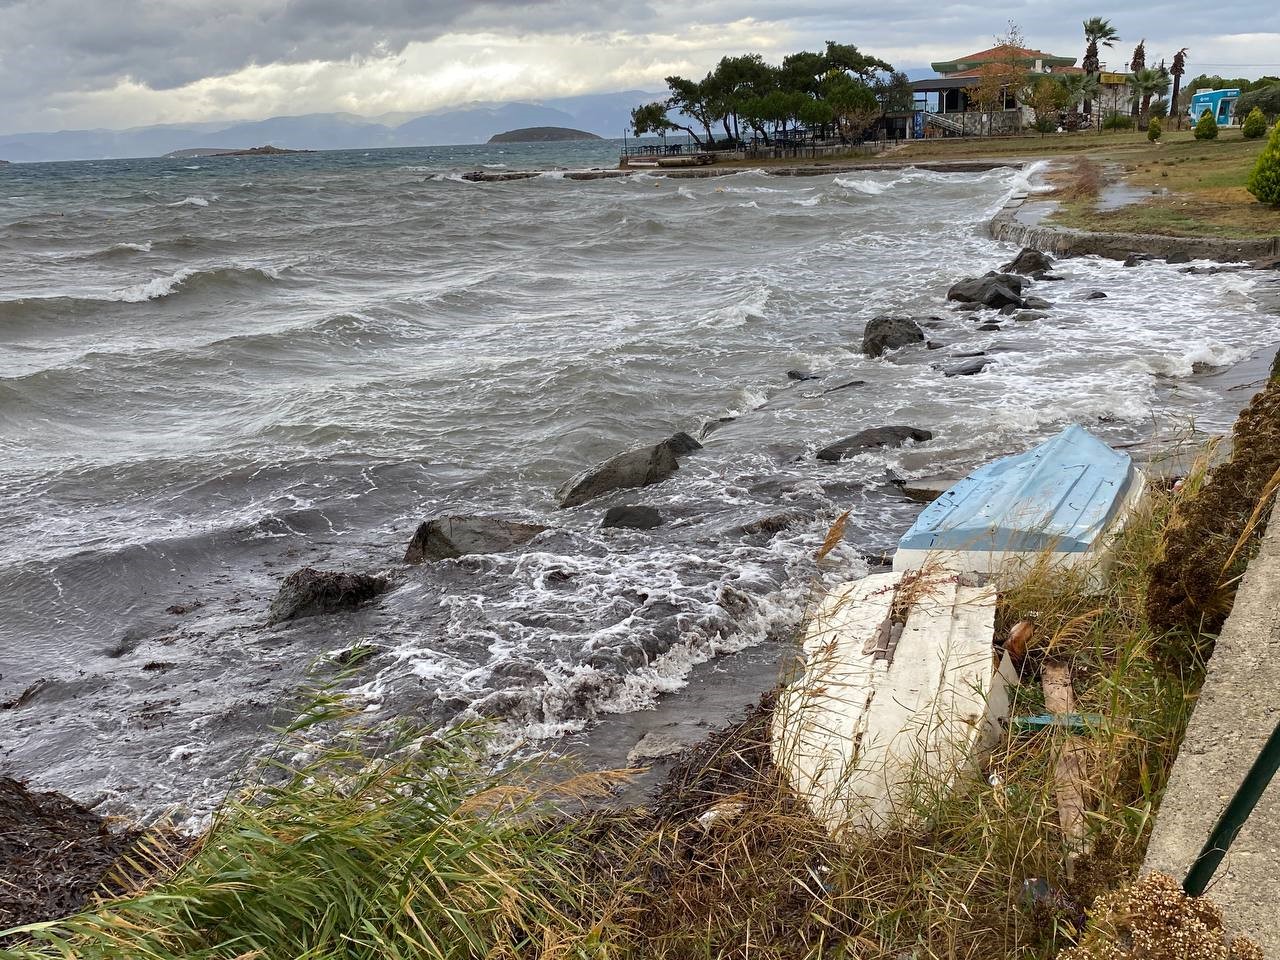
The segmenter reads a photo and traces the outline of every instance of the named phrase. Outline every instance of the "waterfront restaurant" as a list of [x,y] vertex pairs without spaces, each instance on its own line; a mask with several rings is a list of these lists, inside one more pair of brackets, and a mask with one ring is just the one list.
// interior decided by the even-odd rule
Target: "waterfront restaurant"
[[930,65],[939,77],[915,81],[912,85],[916,95],[917,114],[914,135],[919,138],[946,135],[972,135],[1019,130],[1034,119],[1031,111],[1018,101],[1017,91],[1006,90],[1003,107],[991,115],[982,113],[975,98],[983,66],[994,63],[1013,63],[1032,74],[1082,73],[1074,57],[1063,57],[1028,48],[999,46],[950,61],[935,62]]

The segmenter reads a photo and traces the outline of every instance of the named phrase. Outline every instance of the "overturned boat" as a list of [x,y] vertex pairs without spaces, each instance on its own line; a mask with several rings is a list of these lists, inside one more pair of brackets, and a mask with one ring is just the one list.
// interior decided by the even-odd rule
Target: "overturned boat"
[[959,481],[927,507],[900,540],[892,564],[895,571],[913,570],[934,562],[958,571],[1006,573],[1028,568],[1046,557],[1052,562],[1091,566],[1100,571],[1107,552],[1142,496],[1146,480],[1127,455],[1115,450],[1075,424],[1031,450],[986,464]]
[[921,571],[880,574],[843,584],[829,593],[808,626],[804,641],[804,676],[784,689],[774,710],[772,736],[774,758],[792,786],[830,830],[879,830],[895,820],[908,819],[937,789],[948,790],[958,776],[977,767],[984,751],[998,739],[1009,708],[1009,680],[1016,677],[1006,655],[997,661],[993,645],[996,590],[939,567]]

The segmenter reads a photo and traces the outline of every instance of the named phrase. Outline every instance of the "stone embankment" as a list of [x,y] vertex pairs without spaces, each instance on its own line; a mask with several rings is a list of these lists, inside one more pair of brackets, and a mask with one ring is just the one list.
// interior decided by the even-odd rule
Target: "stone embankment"
[[1094,232],[1048,224],[1043,221],[1054,208],[1053,201],[1037,200],[1024,193],[1013,196],[989,224],[990,234],[995,239],[1066,257],[1092,255],[1125,261],[1135,254],[1164,258],[1172,257],[1230,262],[1260,261],[1266,263],[1280,257],[1280,237],[1246,240],[1203,237],[1178,237],[1147,234]]
[[[1159,871],[1180,879],[1185,876],[1263,745],[1280,720],[1280,536],[1280,526],[1273,517],[1256,558],[1251,562],[1210,660],[1207,675],[1157,815],[1144,866],[1145,871]],[[1222,907],[1229,930],[1252,937],[1270,958],[1280,954],[1280,779],[1272,780],[1215,873],[1207,892]]]

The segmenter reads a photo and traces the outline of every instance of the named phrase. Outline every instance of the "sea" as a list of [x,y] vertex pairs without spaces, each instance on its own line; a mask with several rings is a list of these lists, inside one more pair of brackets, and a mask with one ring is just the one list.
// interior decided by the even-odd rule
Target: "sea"
[[[691,671],[789,638],[823,586],[864,575],[919,511],[893,481],[966,469],[1080,423],[1111,444],[1228,426],[1247,397],[1214,388],[1212,376],[1280,340],[1260,273],[1082,258],[1063,261],[1031,291],[1053,303],[1046,319],[978,329],[991,316],[953,310],[945,295],[954,281],[999,267],[1018,251],[987,236],[985,223],[1013,193],[1035,188],[1035,169],[946,174],[913,168],[781,178],[746,169],[698,180],[643,173],[624,179],[567,181],[562,170],[614,166],[619,144],[604,142],[354,151],[267,157],[121,160],[0,166],[0,771],[119,815],[200,820],[312,688],[336,684],[371,722],[399,717],[429,727],[489,717],[506,749],[545,749],[589,735],[603,717],[650,709],[686,684]],[[667,482],[560,510],[553,491],[577,471],[680,430],[704,443]],[[388,574],[397,586],[362,610],[267,626],[267,609],[283,577],[302,567]],[[408,566],[402,556],[418,523],[445,514],[540,522],[549,530],[511,552]],[[882,424],[927,428],[935,439],[826,464],[814,452],[837,439]],[[861,355],[863,325],[882,313],[921,317],[931,343],[875,360]],[[620,503],[656,506],[666,522],[652,530],[602,529],[602,513]],[[542,169],[533,180],[473,183],[462,172]],[[980,352],[992,361],[978,376],[946,376],[948,368]],[[820,563],[814,557],[836,519],[847,513],[843,539]]]

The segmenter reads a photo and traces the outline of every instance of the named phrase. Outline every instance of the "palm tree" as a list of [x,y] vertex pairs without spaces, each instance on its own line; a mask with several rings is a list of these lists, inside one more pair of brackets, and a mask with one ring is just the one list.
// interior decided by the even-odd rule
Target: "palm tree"
[[[1145,38],[1134,49],[1129,66],[1131,74],[1135,75],[1146,68],[1145,59]],[[1139,97],[1133,96],[1131,107],[1131,116],[1136,119],[1140,117]],[[1132,90],[1133,84],[1131,76],[1130,84]]]
[[1146,130],[1149,124],[1150,106],[1153,95],[1163,96],[1168,90],[1170,81],[1170,73],[1163,66],[1153,68],[1139,67],[1128,80],[1133,101],[1139,112],[1138,126],[1139,130]]
[[[1110,48],[1120,39],[1118,33],[1108,20],[1100,17],[1093,17],[1083,22],[1084,33],[1087,43],[1085,54],[1081,65],[1086,73],[1095,77],[1100,73],[1099,44]],[[1087,98],[1084,102],[1084,111],[1091,114],[1091,103]]]
[[1181,81],[1185,71],[1187,48],[1181,48],[1173,57],[1171,72],[1173,86],[1170,101],[1170,114],[1169,118],[1174,120],[1176,127],[1180,129],[1183,110],[1178,106],[1178,100],[1181,87]]
[[1096,76],[1086,73],[1081,74],[1059,74],[1055,76],[1062,85],[1069,106],[1068,129],[1073,131],[1078,129],[1080,108],[1082,102],[1086,103],[1098,94],[1099,82]]

